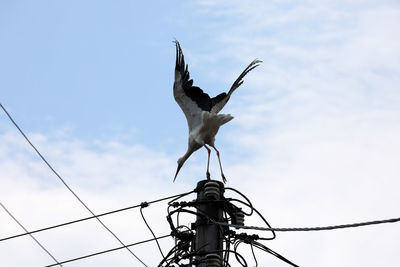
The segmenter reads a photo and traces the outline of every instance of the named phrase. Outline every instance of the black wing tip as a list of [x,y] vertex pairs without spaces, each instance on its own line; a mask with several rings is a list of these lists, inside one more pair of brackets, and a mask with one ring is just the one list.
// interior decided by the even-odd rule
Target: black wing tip
[[179,41],[176,40],[176,38],[173,42],[176,46],[176,60],[175,71],[177,71],[180,73],[181,77],[184,82],[184,84],[189,80],[190,76],[188,69],[188,65],[186,64],[185,63],[183,52],[180,45]]
[[175,44],[177,52],[177,57],[178,57],[182,58],[183,54],[179,41],[175,39],[176,40],[171,41]]
[[175,68],[177,71],[184,72],[184,69],[185,63],[183,54],[179,41],[175,39],[171,42],[175,43],[176,49],[176,64]]
[[180,45],[179,41],[175,38],[174,39],[172,42],[178,47],[180,47]]
[[253,60],[244,71],[242,74],[243,74],[242,78],[249,72],[256,68],[257,67],[262,63],[263,63],[263,61],[256,58],[256,59]]
[[249,67],[252,66],[256,67],[260,65],[262,62],[263,64],[263,61],[259,59],[255,58],[257,59],[255,59],[250,63]]
[[231,95],[235,89],[242,85],[244,81],[243,80],[244,77],[251,71],[260,65],[263,61],[259,59],[256,58],[251,62],[239,76],[233,84],[230,90],[229,89],[228,95]]

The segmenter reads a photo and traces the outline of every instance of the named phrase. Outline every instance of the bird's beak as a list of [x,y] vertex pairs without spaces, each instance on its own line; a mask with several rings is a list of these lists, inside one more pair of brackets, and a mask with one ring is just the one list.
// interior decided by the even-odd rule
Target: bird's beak
[[177,176],[183,164],[178,164],[177,170],[174,178],[173,182],[175,182]]

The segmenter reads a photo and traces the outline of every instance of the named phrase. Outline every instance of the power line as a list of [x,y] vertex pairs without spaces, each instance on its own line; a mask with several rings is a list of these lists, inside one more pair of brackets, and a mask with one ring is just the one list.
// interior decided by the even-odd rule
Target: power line
[[[115,248],[101,251],[83,256],[71,259],[60,262],[60,264],[63,264],[75,261],[80,260],[91,257],[103,254],[108,253],[125,248],[149,242],[156,240],[165,238],[171,236],[171,234],[167,234],[169,235],[165,235],[158,237],[154,238],[145,240],[138,242]],[[52,267],[58,265],[56,264],[51,264],[44,267]]]
[[283,256],[271,249],[260,243],[256,241],[251,241],[251,247],[254,246],[274,256],[290,265],[294,267],[299,267],[299,266],[295,264]]
[[[39,156],[45,163],[50,169],[59,179],[65,186],[75,197],[98,221],[110,234],[114,236],[114,237],[121,245],[125,246],[125,245],[110,228],[107,227],[94,213],[81,199],[69,186],[65,181],[55,170],[33,144],[18,125],[13,119],[11,116],[1,103],[0,104],[0,105],[3,110],[6,114],[10,120],[19,131],[25,139],[36,152]],[[145,266],[147,267],[147,265],[142,261],[127,247],[126,248],[130,253],[133,256]]]
[[284,228],[264,227],[239,225],[216,221],[209,218],[212,223],[224,226],[239,228],[264,231],[277,231],[284,232],[317,231],[334,230],[339,229],[352,228],[364,226],[381,224],[388,223],[392,223],[399,222],[400,218],[396,218],[380,220],[370,221],[357,223],[337,225],[330,226],[314,227],[302,227]]
[[[68,225],[88,220],[93,219],[97,217],[100,217],[120,212],[135,208],[141,207],[142,204],[137,204],[139,205],[135,205],[115,210],[96,215],[67,222],[47,227],[35,230],[28,232],[15,235],[3,238],[0,239],[0,242],[15,238],[21,237],[27,235],[36,233]],[[191,192],[180,194],[175,195],[158,199],[157,200],[149,201],[146,203],[151,204],[163,201],[181,196],[186,195],[189,193],[193,192],[192,190]]]
[[26,233],[30,235],[30,236],[42,249],[43,250],[56,262],[55,266],[56,265],[62,266],[62,265],[43,245],[31,234],[28,231],[16,218],[0,201],[0,204],[2,207],[6,212]]
[[[93,216],[53,226],[29,232],[25,229],[0,202],[1,205],[12,218],[24,229],[26,233],[1,239],[0,240],[1,241],[29,234],[38,244],[45,251],[55,260],[56,264],[49,265],[45,267],[60,265],[65,263],[82,259],[106,253],[125,248],[140,262],[147,267],[147,265],[136,256],[129,248],[131,246],[137,245],[155,240],[156,241],[162,255],[163,254],[157,240],[163,238],[170,236],[169,234],[161,237],[155,237],[154,233],[147,223],[141,210],[149,203],[143,202],[142,204],[101,214],[102,215],[95,215],[89,208],[68,185],[65,181],[55,170],[33,144],[16,123],[1,103],[0,106],[15,126],[30,145],[50,169],[77,199]],[[101,225],[117,239],[122,246],[117,248],[107,250],[95,253],[65,261],[59,263],[31,234],[34,233],[78,222],[95,218],[96,218]],[[98,217],[137,207],[141,207],[140,212],[144,221],[151,232],[154,238],[128,245],[125,245]],[[213,220],[207,216],[205,216],[208,221],[217,225],[228,227],[266,231],[294,232],[305,231],[321,231],[359,227],[364,226],[399,222],[400,218],[396,218],[347,224],[317,227],[303,227],[281,228],[276,228],[270,227],[268,223],[256,209],[252,205],[250,201],[241,193],[231,188],[225,188],[230,189],[240,194],[247,202],[239,200],[231,199],[228,201],[237,201],[249,207],[251,210],[249,214],[241,212],[249,217],[254,211],[263,218],[268,227],[250,226],[236,224],[232,219],[232,224],[225,222]],[[253,245],[258,248],[270,253],[275,256],[291,264],[290,262],[275,252],[274,252],[260,243],[253,241],[252,240],[251,247],[254,259],[257,263],[253,249]],[[183,196],[192,192],[187,193],[165,198],[162,200]],[[190,212],[190,211],[181,209],[180,211]]]
[[[224,188],[221,182],[218,188],[215,181],[204,180],[198,183],[206,182],[204,186],[205,198],[199,198],[199,188],[196,192],[198,193],[198,199],[188,202],[184,201],[169,203],[167,219],[174,234],[182,225],[179,224],[179,213],[187,213],[196,215],[197,219],[192,229],[196,231],[196,236],[180,236],[178,233],[173,236],[183,245],[188,239],[192,245],[175,247],[171,250],[174,255],[169,261],[165,260],[158,266],[170,266],[171,261],[178,264],[182,261],[189,260],[189,264],[198,264],[198,260],[203,261],[218,261],[221,266],[230,266],[229,262],[229,253],[233,253],[240,266],[244,267],[249,266],[237,250],[239,244],[244,243],[249,244],[256,266],[258,263],[254,252],[254,248],[260,249],[295,267],[299,266],[256,240],[271,240],[275,238],[274,231],[317,231],[356,227],[387,223],[392,223],[400,221],[400,218],[380,220],[348,224],[318,227],[294,228],[275,228],[270,225],[259,211],[255,208],[247,197],[236,189],[228,188]],[[228,228],[260,230],[272,232],[273,236],[268,238],[242,233],[237,234]],[[258,226],[244,226],[244,220],[245,216],[250,216],[255,214],[263,220],[266,226],[262,227]],[[219,247],[225,246],[224,249],[208,246],[207,250],[197,250],[197,248],[204,244],[197,241],[200,239],[205,239],[206,236],[209,239],[204,243],[210,244],[215,241],[226,243]],[[231,190],[240,195],[245,201],[238,199],[224,197],[224,193],[226,189]],[[208,205],[221,209],[217,212],[226,213],[222,217],[211,210],[203,206]],[[220,227],[223,231],[223,237],[220,236],[208,226]],[[243,205],[248,207],[251,211],[246,212],[240,207],[235,206],[232,202],[238,202]],[[207,231],[201,232],[198,229],[198,225],[205,225],[208,227]],[[233,243],[234,249],[229,249]],[[196,212],[191,210],[196,207]],[[174,222],[176,216],[176,227]],[[170,211],[170,207],[175,209]]]
[[140,213],[143,220],[147,227],[150,231],[155,240],[162,257],[165,258],[164,254],[163,253],[160,245],[153,231],[147,222],[144,216],[143,212],[143,208],[148,207],[148,203],[147,202],[143,202],[141,205],[140,209]]

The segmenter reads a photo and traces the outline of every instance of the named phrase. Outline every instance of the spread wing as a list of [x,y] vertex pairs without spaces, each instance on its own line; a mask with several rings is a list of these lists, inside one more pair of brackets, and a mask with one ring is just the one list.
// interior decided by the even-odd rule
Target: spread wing
[[189,131],[190,131],[202,123],[201,113],[204,111],[211,111],[212,105],[212,99],[198,87],[193,85],[193,80],[191,80],[187,64],[185,65],[184,57],[179,42],[175,40],[176,48],[176,63],[175,70],[174,93],[174,98],[181,108],[185,115],[188,123]]
[[221,94],[213,98],[214,102],[212,106],[211,112],[218,113],[225,105],[228,101],[233,92],[243,83],[243,79],[246,74],[258,66],[263,61],[256,59],[251,62],[239,76],[232,85],[230,90],[229,90],[228,94],[224,93]]
[[181,108],[185,115],[188,123],[189,131],[195,128],[202,123],[201,113],[205,111],[217,113],[223,108],[236,88],[238,88],[243,82],[243,78],[246,74],[259,65],[260,60],[254,60],[239,76],[233,84],[228,93],[222,93],[212,98],[200,88],[196,86],[193,86],[193,81],[190,77],[187,64],[185,64],[183,52],[178,41],[174,41],[176,45],[176,63],[175,70],[174,93],[174,98]]

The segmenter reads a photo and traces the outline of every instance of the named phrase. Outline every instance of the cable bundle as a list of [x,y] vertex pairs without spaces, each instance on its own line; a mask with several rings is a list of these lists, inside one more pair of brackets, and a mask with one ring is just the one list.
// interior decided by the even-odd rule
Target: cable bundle
[[[167,220],[172,230],[171,234],[175,239],[175,245],[163,259],[158,266],[160,267],[179,266],[197,266],[201,263],[205,263],[207,267],[230,267],[229,259],[233,256],[240,265],[244,267],[250,266],[238,250],[239,245],[246,244],[250,246],[256,266],[258,266],[257,260],[254,251],[254,247],[274,256],[293,266],[298,266],[258,241],[260,240],[272,240],[276,237],[275,232],[271,230],[271,236],[267,237],[262,237],[245,233],[237,233],[229,228],[244,225],[245,217],[249,217],[255,215],[261,218],[268,228],[272,228],[267,221],[246,196],[236,189],[230,188],[225,188],[225,190],[237,193],[242,199],[224,197],[222,193],[216,198],[215,185],[212,185],[212,189],[207,188],[203,188],[205,193],[207,195],[206,200],[179,201],[182,197],[181,195],[168,203],[167,216]],[[219,229],[219,235],[223,240],[223,245],[222,249],[205,253],[201,247],[196,249],[196,224],[200,223],[212,225],[217,225]],[[223,211],[223,221],[217,221],[209,216],[200,207],[205,204],[211,204]],[[192,216],[197,216],[198,220],[189,227],[183,224],[180,219],[184,214]],[[245,211],[233,203],[239,203],[247,207],[249,211]],[[194,190],[198,193],[202,188],[197,188]]]

